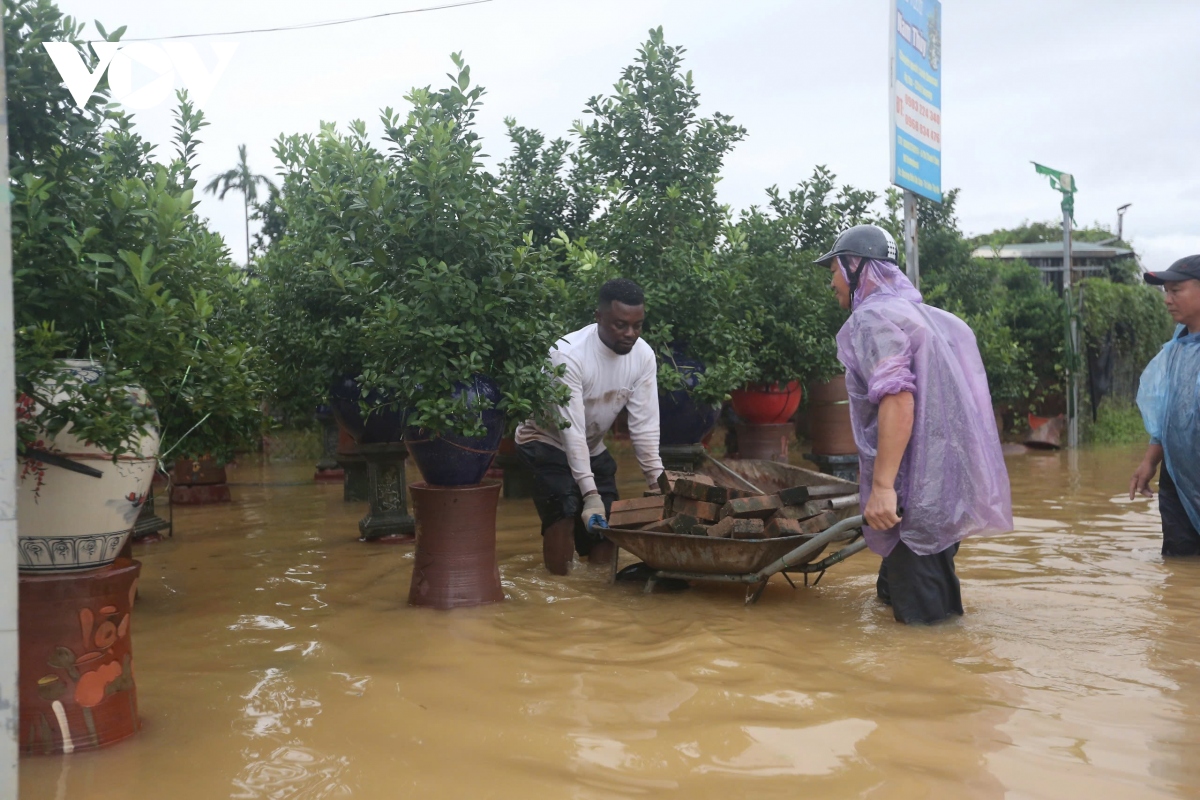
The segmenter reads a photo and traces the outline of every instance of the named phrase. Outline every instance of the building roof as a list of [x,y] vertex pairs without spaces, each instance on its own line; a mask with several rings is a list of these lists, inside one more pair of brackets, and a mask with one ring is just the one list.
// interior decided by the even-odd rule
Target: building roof
[[[996,250],[989,246],[983,246],[975,249],[971,255],[978,258],[998,258],[1004,260],[1020,258],[1028,259],[1062,258],[1063,246],[1061,241],[1048,242],[1015,244],[1005,245]],[[1133,250],[1109,245],[1078,241],[1072,241],[1072,258],[1115,259],[1133,256]]]

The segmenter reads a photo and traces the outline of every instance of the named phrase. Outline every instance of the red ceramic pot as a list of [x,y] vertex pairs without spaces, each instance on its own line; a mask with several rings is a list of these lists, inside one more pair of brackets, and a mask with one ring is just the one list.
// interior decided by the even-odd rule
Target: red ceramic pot
[[104,747],[134,735],[140,728],[132,660],[131,615],[141,563],[133,560],[118,559],[111,566],[87,572],[19,577],[20,746],[23,753],[65,754]]
[[745,422],[758,425],[779,424],[787,422],[798,408],[801,400],[801,389],[798,381],[793,381],[781,388],[780,385],[750,384],[743,389],[732,391],[732,406],[735,413]]
[[410,489],[416,521],[416,545],[413,570],[408,601],[410,605],[445,609],[486,604],[504,600],[496,556],[496,516],[501,484],[490,481],[471,486],[447,487],[422,482],[411,484]]

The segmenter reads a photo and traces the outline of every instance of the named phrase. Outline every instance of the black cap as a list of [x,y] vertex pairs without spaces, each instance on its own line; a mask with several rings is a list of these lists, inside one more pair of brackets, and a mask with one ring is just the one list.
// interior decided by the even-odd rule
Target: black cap
[[1168,282],[1174,282],[1192,279],[1200,280],[1200,255],[1193,255],[1179,259],[1166,270],[1155,272],[1146,272],[1143,277],[1146,282],[1153,285],[1162,285]]

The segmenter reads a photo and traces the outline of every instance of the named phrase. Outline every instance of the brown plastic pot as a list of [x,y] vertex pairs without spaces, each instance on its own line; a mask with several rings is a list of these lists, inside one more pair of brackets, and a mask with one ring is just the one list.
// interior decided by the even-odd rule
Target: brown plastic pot
[[789,441],[792,431],[792,425],[788,423],[768,424],[737,423],[735,427],[737,436],[737,457],[743,459],[759,459],[787,463],[789,450]]
[[135,560],[117,559],[112,566],[84,573],[19,576],[19,646],[20,748],[26,754],[65,754],[107,746],[132,736],[140,729],[132,664],[131,616],[141,564]]
[[808,426],[812,444],[812,452],[821,455],[847,455],[857,453],[857,447],[853,437],[848,396],[844,375],[840,375],[825,383],[812,385],[809,389],[809,399]]
[[408,601],[410,605],[444,609],[482,605],[504,600],[496,557],[496,514],[501,484],[493,480],[472,486],[445,487],[419,482],[410,486],[416,525],[415,560]]

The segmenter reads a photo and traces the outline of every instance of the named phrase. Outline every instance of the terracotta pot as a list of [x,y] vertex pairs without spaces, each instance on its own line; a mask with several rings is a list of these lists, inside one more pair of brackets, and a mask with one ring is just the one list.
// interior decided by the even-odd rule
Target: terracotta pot
[[23,753],[65,754],[107,746],[131,736],[140,729],[132,659],[131,616],[141,564],[124,558],[107,568],[69,575],[24,575],[19,577],[19,650],[20,746]]
[[199,486],[223,484],[228,481],[225,466],[218,466],[216,460],[209,456],[205,456],[198,460],[186,459],[179,459],[175,461],[172,471],[172,483],[177,486]]
[[858,452],[853,436],[848,397],[844,375],[840,375],[825,383],[810,385],[809,390],[809,404],[808,421],[813,453],[821,455],[848,455]]
[[789,443],[792,432],[792,425],[787,423],[765,425],[736,423],[737,457],[741,459],[757,459],[788,463]]
[[408,601],[410,605],[444,609],[487,604],[504,600],[496,557],[496,514],[501,485],[495,481],[468,487],[443,487],[420,482],[410,485],[416,523],[416,545],[413,570]]
[[791,381],[783,388],[777,383],[772,385],[752,384],[731,393],[733,410],[745,422],[758,425],[780,424],[788,421],[796,411],[801,401],[801,389],[798,381]]
[[[155,430],[140,438],[133,453],[121,456],[114,463],[111,454],[74,436],[69,426],[56,435],[37,442],[35,446],[102,473],[98,478],[28,458],[21,460],[17,493],[19,570],[28,573],[52,573],[88,570],[111,564],[121,550],[148,495],[155,470],[159,439]],[[71,382],[95,383],[103,373],[100,368],[86,360],[64,360],[62,370],[70,375]],[[37,418],[38,406],[27,397],[18,401],[17,414],[31,420]],[[129,386],[130,397],[146,406],[150,405],[143,389]],[[69,382],[58,397],[66,398],[71,391]]]

